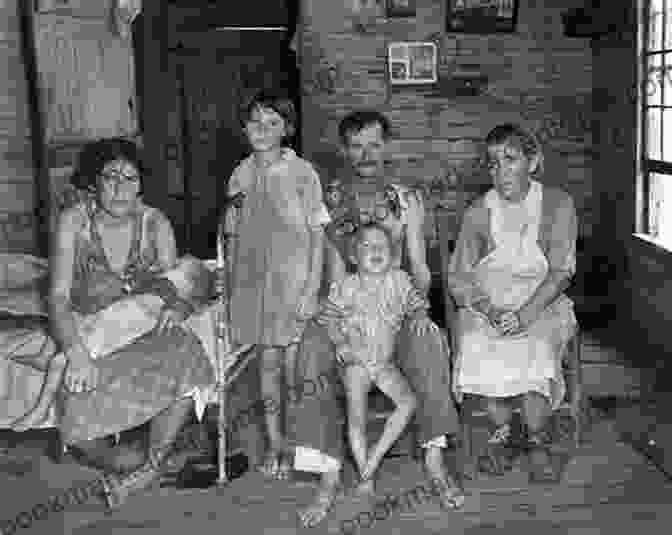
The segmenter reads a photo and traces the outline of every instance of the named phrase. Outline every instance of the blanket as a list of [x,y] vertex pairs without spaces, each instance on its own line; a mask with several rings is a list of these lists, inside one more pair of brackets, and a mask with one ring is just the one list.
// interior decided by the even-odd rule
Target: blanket
[[[33,412],[45,386],[46,373],[58,352],[56,344],[49,335],[45,294],[49,266],[46,260],[28,255],[0,255],[0,277],[4,287],[0,289],[0,428],[12,428],[26,415]],[[147,294],[129,296],[94,314],[87,316],[75,314],[81,336],[93,358],[113,358],[114,352],[127,346],[153,329],[161,309],[162,301],[158,296]],[[200,306],[182,325],[198,337],[212,365],[216,369],[215,319],[214,305],[205,303],[203,284],[194,284],[193,274],[208,268],[208,263],[190,257],[182,261],[176,269],[164,275],[174,283],[181,297],[188,297],[191,291],[197,295]],[[57,403],[53,403],[40,414],[31,414],[31,421],[40,422],[32,427],[51,427],[57,425],[58,419]],[[235,351],[227,347],[223,350],[228,356],[224,363],[224,370],[234,364],[238,356],[250,348],[242,347]],[[215,401],[214,387],[202,391],[202,403]]]

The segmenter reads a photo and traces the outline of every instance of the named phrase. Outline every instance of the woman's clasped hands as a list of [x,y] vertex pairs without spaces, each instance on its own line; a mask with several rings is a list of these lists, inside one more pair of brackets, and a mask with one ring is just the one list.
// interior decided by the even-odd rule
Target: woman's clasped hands
[[491,325],[494,328],[503,336],[511,336],[519,334],[527,328],[527,324],[521,318],[520,311],[504,309],[493,306],[490,306],[486,314]]

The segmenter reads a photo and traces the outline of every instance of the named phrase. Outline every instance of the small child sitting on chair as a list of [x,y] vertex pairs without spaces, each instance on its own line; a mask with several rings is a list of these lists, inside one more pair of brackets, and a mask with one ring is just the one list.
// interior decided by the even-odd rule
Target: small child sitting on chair
[[[383,457],[402,433],[416,407],[416,398],[407,380],[393,361],[396,336],[405,317],[410,315],[415,330],[421,334],[427,331],[432,324],[427,314],[428,303],[415,288],[405,271],[392,267],[391,239],[386,229],[376,224],[368,224],[359,228],[353,240],[352,261],[357,267],[357,272],[332,285],[329,298],[333,304],[351,312],[347,318],[332,323],[328,326],[329,336],[336,346],[336,352],[342,371],[348,406],[348,433],[351,448],[360,472],[361,482],[357,490],[367,495],[375,492],[374,475]],[[369,454],[365,433],[367,396],[373,383],[396,404],[395,410],[386,423],[382,436]]]

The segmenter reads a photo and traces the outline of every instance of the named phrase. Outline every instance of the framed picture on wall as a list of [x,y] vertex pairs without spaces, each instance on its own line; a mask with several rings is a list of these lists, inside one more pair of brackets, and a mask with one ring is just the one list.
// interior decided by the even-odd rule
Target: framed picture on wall
[[399,18],[414,17],[416,14],[416,0],[387,0],[387,18]]
[[483,34],[506,32],[510,33],[516,31],[519,4],[519,0],[447,0],[446,31],[451,32]]
[[437,82],[437,45],[432,42],[396,42],[388,44],[388,60],[389,78],[392,85],[430,84]]

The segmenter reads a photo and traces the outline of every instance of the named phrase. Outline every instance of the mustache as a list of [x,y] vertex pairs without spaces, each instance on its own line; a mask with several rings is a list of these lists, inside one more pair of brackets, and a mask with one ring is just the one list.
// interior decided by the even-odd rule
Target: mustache
[[358,167],[373,166],[378,164],[378,162],[374,161],[363,161],[357,164]]

